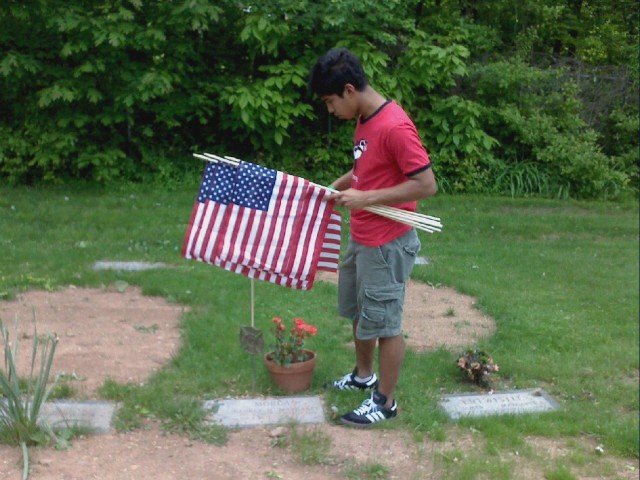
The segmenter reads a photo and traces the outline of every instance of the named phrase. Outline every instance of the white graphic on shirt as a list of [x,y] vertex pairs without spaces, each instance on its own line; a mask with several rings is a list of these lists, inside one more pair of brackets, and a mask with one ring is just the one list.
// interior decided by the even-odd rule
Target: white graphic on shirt
[[363,139],[362,139],[354,146],[353,150],[354,160],[358,160],[367,149],[367,141]]

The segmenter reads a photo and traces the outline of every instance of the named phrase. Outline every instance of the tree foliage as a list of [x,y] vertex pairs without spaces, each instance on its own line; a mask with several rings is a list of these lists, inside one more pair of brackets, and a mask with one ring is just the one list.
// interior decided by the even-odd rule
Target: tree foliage
[[201,169],[190,153],[205,150],[238,156],[322,182],[349,169],[352,125],[331,119],[321,103],[307,94],[306,81],[309,69],[320,54],[334,46],[346,46],[360,55],[373,86],[404,105],[420,130],[442,188],[449,191],[555,195],[592,198],[613,197],[638,187],[638,9],[632,0],[545,0],[480,2],[473,0],[376,1],[372,0],[268,0],[257,2],[190,0],[159,2],[128,0],[65,2],[58,0],[6,1],[0,12],[0,178],[16,183],[55,182],[77,177],[106,183],[118,179],[165,182]]

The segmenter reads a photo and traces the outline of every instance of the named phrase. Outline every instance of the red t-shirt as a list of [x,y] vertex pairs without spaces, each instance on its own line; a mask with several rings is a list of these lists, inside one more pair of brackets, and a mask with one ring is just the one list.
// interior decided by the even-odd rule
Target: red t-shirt
[[[388,101],[367,119],[358,118],[354,136],[354,163],[351,187],[363,191],[392,187],[407,181],[407,177],[418,173],[430,167],[430,160],[426,151],[421,142],[415,126],[404,110],[396,102]],[[412,227],[364,210],[353,209],[351,213],[351,234],[354,240],[364,245],[375,247],[389,242],[409,231]],[[415,212],[417,201],[394,204],[393,207]]]

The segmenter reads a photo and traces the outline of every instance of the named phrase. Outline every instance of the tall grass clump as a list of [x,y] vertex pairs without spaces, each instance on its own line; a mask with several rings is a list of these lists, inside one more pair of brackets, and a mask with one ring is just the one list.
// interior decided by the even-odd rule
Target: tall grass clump
[[47,384],[58,340],[56,336],[50,334],[40,337],[34,322],[34,337],[31,356],[31,363],[29,375],[25,382],[20,380],[16,364],[19,342],[17,337],[18,321],[16,317],[15,327],[16,337],[12,347],[9,331],[0,320],[0,336],[4,349],[4,367],[0,372],[0,442],[21,447],[23,462],[23,479],[27,479],[29,475],[29,461],[28,446],[45,444],[52,440],[56,442],[56,437],[53,431],[45,425],[41,426],[38,420],[42,406],[47,399],[54,385],[47,388]]

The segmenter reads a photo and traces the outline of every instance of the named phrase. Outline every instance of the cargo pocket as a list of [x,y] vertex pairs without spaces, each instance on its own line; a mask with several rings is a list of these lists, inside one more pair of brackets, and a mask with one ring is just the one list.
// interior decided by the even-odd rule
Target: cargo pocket
[[405,283],[392,284],[394,285],[365,287],[364,292],[361,316],[358,327],[363,338],[369,338],[375,336],[391,336],[399,334],[401,322],[404,299]]
[[404,246],[403,247],[404,252],[411,256],[412,257],[416,257],[421,248],[421,244],[417,238],[415,243],[408,244]]

